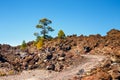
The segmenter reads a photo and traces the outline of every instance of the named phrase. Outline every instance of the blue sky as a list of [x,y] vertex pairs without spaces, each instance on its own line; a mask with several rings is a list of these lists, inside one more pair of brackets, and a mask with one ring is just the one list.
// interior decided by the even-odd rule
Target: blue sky
[[53,32],[49,34],[56,37],[58,32],[61,28],[66,34],[66,35],[75,34],[79,35],[78,36],[82,34],[86,35],[93,34],[97,34],[106,35],[106,31],[107,32],[111,29],[115,28],[116,29],[120,29],[120,0],[0,0],[0,44],[6,43],[7,44],[16,45],[21,44],[21,43],[24,39],[26,42],[30,41],[35,40],[35,36],[32,34],[35,32],[40,32],[35,27],[38,22],[41,18],[45,18],[45,17],[49,19],[53,22],[50,26],[51,26],[56,30]]

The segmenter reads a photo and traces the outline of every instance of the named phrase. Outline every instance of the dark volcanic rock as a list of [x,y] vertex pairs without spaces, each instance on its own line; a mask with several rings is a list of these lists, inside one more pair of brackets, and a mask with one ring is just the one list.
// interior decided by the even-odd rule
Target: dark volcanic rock
[[52,53],[47,53],[46,59],[48,59],[48,60],[52,59],[53,55]]
[[86,52],[90,52],[91,48],[86,46],[84,48],[85,53]]
[[53,64],[51,64],[47,66],[46,69],[49,70],[55,70],[55,65]]

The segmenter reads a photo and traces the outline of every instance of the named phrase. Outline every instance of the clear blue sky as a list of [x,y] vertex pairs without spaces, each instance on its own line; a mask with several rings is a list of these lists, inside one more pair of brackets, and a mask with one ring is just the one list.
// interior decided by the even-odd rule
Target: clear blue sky
[[32,33],[40,31],[35,28],[36,24],[38,24],[39,19],[47,17],[46,18],[51,19],[53,23],[50,25],[56,30],[52,33],[49,33],[53,36],[57,36],[58,31],[61,29],[67,34],[65,35],[75,34],[79,35],[83,34],[86,35],[93,34],[97,34],[106,35],[106,32],[113,28],[118,29],[120,29],[120,0],[0,0],[0,44],[6,43],[9,44],[14,45],[21,44],[21,43],[23,40],[30,41],[35,39],[35,37]]

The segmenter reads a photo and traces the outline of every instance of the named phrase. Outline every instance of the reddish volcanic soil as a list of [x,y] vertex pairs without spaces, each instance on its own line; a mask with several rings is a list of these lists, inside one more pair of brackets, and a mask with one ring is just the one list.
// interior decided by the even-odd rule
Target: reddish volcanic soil
[[17,80],[67,80],[73,77],[74,76],[76,76],[79,71],[79,70],[84,69],[84,71],[81,75],[81,76],[87,72],[87,71],[91,71],[90,70],[95,68],[100,65],[100,62],[108,58],[104,57],[106,56],[94,55],[80,55],[83,56],[82,62],[79,63],[79,65],[73,67],[68,69],[61,72],[48,71],[44,70],[35,70],[23,71],[21,74],[17,75],[9,76],[1,77],[0,80],[14,80],[12,79]]

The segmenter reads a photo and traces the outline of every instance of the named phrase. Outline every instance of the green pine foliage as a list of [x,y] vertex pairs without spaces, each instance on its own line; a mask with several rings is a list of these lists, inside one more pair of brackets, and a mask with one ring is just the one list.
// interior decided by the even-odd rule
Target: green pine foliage
[[58,38],[63,39],[66,37],[64,31],[63,30],[59,30],[58,34]]
[[39,20],[39,24],[36,25],[37,30],[38,29],[41,29],[40,34],[38,33],[34,33],[34,35],[38,37],[38,36],[42,35],[44,39],[48,39],[49,38],[48,35],[49,37],[48,32],[51,32],[55,30],[51,27],[49,26],[48,25],[52,23],[52,21],[46,18],[42,18],[44,19]]
[[20,48],[23,50],[26,49],[27,45],[24,39],[23,41]]

